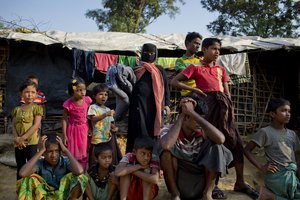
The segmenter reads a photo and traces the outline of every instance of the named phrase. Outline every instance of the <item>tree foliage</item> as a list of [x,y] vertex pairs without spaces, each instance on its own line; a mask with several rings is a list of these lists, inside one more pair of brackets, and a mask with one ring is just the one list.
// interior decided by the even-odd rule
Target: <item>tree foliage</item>
[[153,22],[160,16],[164,14],[168,15],[172,18],[179,12],[179,8],[175,4],[177,1],[184,5],[184,0],[102,0],[103,9],[99,9],[89,10],[86,13],[86,17],[93,19],[96,23],[99,29],[103,31],[103,30],[119,32],[130,32],[132,33],[145,32],[145,28]]
[[297,0],[200,0],[202,6],[211,12],[219,12],[220,14],[216,20],[207,25],[208,29],[214,34],[229,35],[237,36],[238,35],[259,36],[264,37],[297,37],[300,25],[300,2]]

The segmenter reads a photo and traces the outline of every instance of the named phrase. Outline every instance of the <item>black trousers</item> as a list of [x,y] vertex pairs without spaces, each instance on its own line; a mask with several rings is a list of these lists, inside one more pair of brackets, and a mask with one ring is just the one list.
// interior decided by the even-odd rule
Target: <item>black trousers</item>
[[25,165],[27,161],[29,161],[37,152],[38,145],[28,145],[28,146],[22,149],[15,148],[15,157],[17,165],[17,180],[21,179],[22,177],[19,176],[19,172],[23,165]]

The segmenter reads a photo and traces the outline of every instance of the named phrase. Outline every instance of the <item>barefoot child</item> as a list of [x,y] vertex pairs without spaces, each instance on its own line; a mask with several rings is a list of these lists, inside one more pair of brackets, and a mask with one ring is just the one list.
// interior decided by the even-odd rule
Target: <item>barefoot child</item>
[[37,200],[48,199],[65,199],[74,200],[80,197],[84,191],[87,184],[88,179],[83,173],[83,168],[64,145],[62,139],[54,134],[49,134],[47,135],[43,135],[39,143],[39,151],[20,169],[20,176],[24,178],[18,181],[17,182],[17,187],[18,199],[33,199]]
[[115,172],[116,176],[120,177],[120,200],[152,200],[157,196],[158,192],[159,170],[159,163],[158,159],[156,155],[152,153],[154,144],[154,141],[150,137],[146,136],[141,136],[136,139],[134,143],[133,152],[125,155],[117,166]]
[[[246,153],[245,154],[251,163],[260,170],[265,173],[265,187],[261,188],[259,199],[262,200],[271,200],[280,199],[284,200],[293,199],[300,199],[299,165],[298,164],[300,157],[299,158],[300,143],[299,139],[295,132],[286,128],[285,126],[289,121],[291,116],[290,109],[290,102],[284,99],[271,99],[268,105],[267,112],[271,115],[272,120],[269,126],[262,128],[254,135],[252,139],[245,148]],[[264,147],[267,163],[263,164],[258,161],[251,153],[255,147]]]
[[89,177],[89,182],[88,186],[86,190],[86,194],[89,200],[115,200],[119,199],[117,195],[118,185],[118,180],[114,174],[114,167],[112,164],[112,160],[113,154],[111,146],[107,143],[101,143],[96,145],[94,149],[94,153],[96,158],[96,164],[90,169],[88,173]]

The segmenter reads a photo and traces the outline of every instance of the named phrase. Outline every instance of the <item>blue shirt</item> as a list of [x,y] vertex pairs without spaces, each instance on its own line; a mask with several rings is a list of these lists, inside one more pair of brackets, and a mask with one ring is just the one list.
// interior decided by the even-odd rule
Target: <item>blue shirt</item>
[[47,183],[48,184],[52,186],[56,189],[60,188],[59,187],[61,178],[71,171],[71,167],[70,162],[68,158],[64,156],[61,156],[59,161],[56,167],[54,168],[44,159],[43,158],[39,160],[38,161],[36,164],[36,173],[43,177],[43,178]]

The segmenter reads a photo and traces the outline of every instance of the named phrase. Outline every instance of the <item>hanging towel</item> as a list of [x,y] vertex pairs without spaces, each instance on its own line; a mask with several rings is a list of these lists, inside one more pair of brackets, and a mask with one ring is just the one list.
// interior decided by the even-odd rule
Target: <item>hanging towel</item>
[[133,68],[137,65],[137,57],[135,56],[129,56],[123,55],[119,55],[118,60],[118,64],[123,64],[121,65],[129,66]]
[[175,63],[177,59],[178,58],[167,57],[158,57],[157,62],[156,60],[156,64],[161,65],[164,69],[168,69],[173,70],[175,69]]
[[236,53],[238,54],[234,54],[224,55],[220,56],[218,60],[217,61],[220,65],[225,67],[226,70],[230,76],[230,80],[229,84],[237,84],[242,83],[251,82],[251,72],[249,63],[248,54],[246,53]]
[[245,65],[247,58],[247,53],[236,53],[238,54],[234,54],[222,55],[218,57],[217,63],[222,66],[225,67],[229,75],[233,74],[240,75],[247,75],[247,70]]
[[110,65],[114,65],[118,63],[118,55],[109,54],[101,53],[95,53],[95,66],[96,70],[98,70],[105,73],[107,72],[108,68]]

